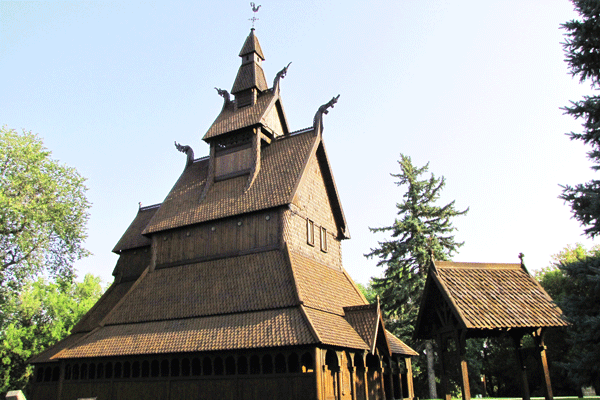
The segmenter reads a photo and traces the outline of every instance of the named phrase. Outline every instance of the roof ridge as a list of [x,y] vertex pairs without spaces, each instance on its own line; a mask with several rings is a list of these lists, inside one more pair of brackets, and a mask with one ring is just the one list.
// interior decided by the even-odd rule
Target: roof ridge
[[162,205],[162,201],[161,203],[157,203],[152,205],[144,206],[140,206],[138,211],[144,211],[149,210],[154,208],[158,208]]
[[290,132],[289,135],[295,135],[311,131],[315,130],[313,126],[309,126],[311,127],[304,128],[294,131]]
[[344,311],[351,311],[349,312],[356,311],[361,311],[370,309],[378,307],[376,303],[370,303],[368,304],[352,306],[347,306],[343,307]]
[[435,260],[434,264],[436,268],[452,268],[475,269],[521,269],[521,263],[497,263],[475,262],[466,262],[444,261],[439,261]]

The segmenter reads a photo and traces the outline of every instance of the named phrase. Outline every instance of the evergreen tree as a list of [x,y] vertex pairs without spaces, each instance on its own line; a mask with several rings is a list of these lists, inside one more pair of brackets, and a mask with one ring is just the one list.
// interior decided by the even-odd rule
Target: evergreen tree
[[564,314],[572,325],[567,330],[567,343],[571,346],[566,356],[560,364],[567,370],[569,378],[578,386],[593,386],[600,393],[600,258],[600,248],[596,246],[590,250],[585,250],[579,245],[575,250],[581,250],[572,257],[561,260],[560,269],[568,280],[563,286],[563,291],[557,302]]
[[[598,345],[600,338],[600,254],[593,254],[578,261],[561,263],[560,269],[573,281],[577,288],[559,302],[566,317],[573,325],[569,332],[569,340],[573,347],[570,361],[565,364],[571,377],[580,385],[593,385],[600,391],[600,349]],[[581,19],[569,21],[562,26],[566,31],[566,39],[563,44],[571,75],[579,77],[580,82],[588,82],[596,92],[600,87],[600,3],[596,0],[573,0],[573,4]],[[570,203],[574,218],[578,220],[584,228],[585,234],[592,238],[600,234],[600,180],[594,180],[574,186],[564,186],[561,198]],[[564,108],[565,112],[577,119],[583,119],[583,131],[579,133],[571,132],[570,137],[574,140],[580,140],[592,147],[587,156],[593,163],[592,170],[600,170],[600,95],[590,95],[578,101],[572,101],[570,106]]]
[[[456,242],[453,234],[455,230],[451,221],[453,217],[466,214],[468,210],[459,211],[455,209],[454,201],[444,206],[435,205],[445,184],[444,177],[437,178],[433,174],[423,180],[422,175],[427,174],[429,164],[419,168],[413,165],[410,157],[401,154],[399,162],[401,173],[391,175],[398,179],[396,183],[401,187],[406,187],[406,191],[403,195],[403,201],[397,204],[398,216],[392,225],[379,228],[370,228],[372,232],[384,232],[390,234],[390,239],[379,242],[379,247],[371,250],[367,257],[379,257],[377,265],[386,268],[383,278],[373,278],[373,287],[380,295],[380,300],[386,316],[387,327],[404,341],[411,343],[427,272],[432,256],[437,260],[448,260],[463,243]],[[435,397],[435,385],[432,386],[433,360],[433,347],[429,341],[427,347],[428,368],[430,385],[430,397]]]
[[[600,89],[600,3],[596,0],[572,0],[575,8],[581,16],[581,20],[571,20],[561,26],[567,31],[565,41],[563,45],[566,55],[566,60],[569,65],[571,75],[578,76],[582,83],[588,81],[594,90]],[[573,186],[568,185],[563,188],[562,198],[571,205],[573,215],[585,228],[585,232],[589,237],[594,237],[600,234],[600,179]],[[564,107],[565,113],[570,115],[577,119],[583,119],[583,132],[578,133],[574,132],[569,133],[571,140],[580,140],[592,147],[587,156],[593,163],[592,169],[600,170],[600,95],[584,96],[582,100],[572,101],[570,106]]]

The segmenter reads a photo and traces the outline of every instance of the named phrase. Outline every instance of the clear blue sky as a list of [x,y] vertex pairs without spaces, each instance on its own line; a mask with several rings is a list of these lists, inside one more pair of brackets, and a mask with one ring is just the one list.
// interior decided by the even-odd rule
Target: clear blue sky
[[[592,177],[583,144],[570,141],[563,133],[579,129],[579,123],[562,114],[560,107],[590,91],[569,75],[563,59],[561,23],[576,16],[567,0],[513,1],[254,1],[261,5],[255,30],[267,59],[263,64],[268,83],[287,62],[293,62],[281,87],[285,110],[293,131],[310,126],[316,109],[334,95],[342,94],[336,107],[325,117],[324,137],[352,238],[344,243],[344,265],[353,278],[363,283],[382,271],[362,256],[383,237],[371,234],[367,228],[392,224],[401,194],[389,174],[398,172],[399,153],[410,155],[417,166],[429,162],[431,171],[448,179],[441,204],[454,200],[458,209],[470,207],[468,216],[455,219],[456,238],[466,243],[454,260],[481,262],[518,262],[517,253],[523,252],[530,271],[548,266],[551,256],[568,244],[587,240],[559,197],[561,184],[584,182]],[[77,264],[80,276],[91,271],[109,282],[117,257],[110,252],[135,215],[140,201],[145,205],[161,203],[183,169],[186,157],[174,149],[173,141],[192,145],[197,156],[207,155],[207,146],[200,140],[217,115],[223,102],[213,87],[231,89],[240,61],[237,55],[251,27],[249,1],[187,2],[0,2],[0,125],[37,132],[57,159],[77,169],[87,180],[92,207],[87,246],[95,255]]]

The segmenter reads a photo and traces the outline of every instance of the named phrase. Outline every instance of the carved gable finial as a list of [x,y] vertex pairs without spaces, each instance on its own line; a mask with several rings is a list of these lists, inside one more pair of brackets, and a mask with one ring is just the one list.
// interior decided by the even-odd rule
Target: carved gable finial
[[279,90],[280,80],[284,78],[285,78],[288,69],[291,64],[291,61],[287,66],[277,73],[273,83],[272,92],[276,94]]
[[194,153],[192,148],[188,145],[181,145],[175,141],[175,146],[177,150],[183,153],[186,153],[187,157],[186,167],[187,167],[193,163],[194,159]]
[[315,135],[320,135],[323,130],[323,115],[329,113],[328,108],[333,108],[340,96],[339,94],[334,97],[327,103],[320,106],[314,117],[313,122],[313,128],[315,132]]

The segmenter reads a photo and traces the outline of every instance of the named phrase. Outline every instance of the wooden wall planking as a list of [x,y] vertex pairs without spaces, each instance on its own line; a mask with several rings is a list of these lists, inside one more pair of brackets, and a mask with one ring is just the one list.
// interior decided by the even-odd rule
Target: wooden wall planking
[[157,265],[169,264],[198,258],[232,254],[239,252],[244,252],[280,244],[277,210],[268,211],[250,214],[238,217],[209,222],[166,232],[157,233],[156,247]]

